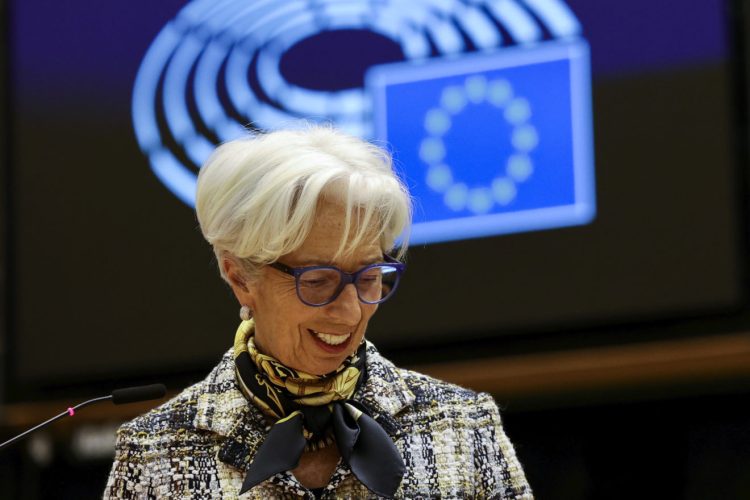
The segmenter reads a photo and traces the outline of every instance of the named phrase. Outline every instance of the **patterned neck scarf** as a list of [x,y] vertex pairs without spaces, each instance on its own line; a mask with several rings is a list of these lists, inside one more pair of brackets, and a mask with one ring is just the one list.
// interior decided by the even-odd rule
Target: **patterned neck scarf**
[[374,419],[369,416],[364,406],[350,399],[366,378],[366,346],[364,341],[354,354],[348,357],[336,371],[322,376],[313,375],[286,367],[274,358],[258,352],[254,340],[254,320],[241,322],[235,337],[234,350],[235,365],[238,382],[243,394],[268,416],[276,421],[249,467],[240,494],[279,472],[296,468],[303,451],[322,448],[335,442],[345,463],[349,465],[356,477],[373,492],[382,496],[392,497],[401,481],[405,470],[404,462],[390,438]]

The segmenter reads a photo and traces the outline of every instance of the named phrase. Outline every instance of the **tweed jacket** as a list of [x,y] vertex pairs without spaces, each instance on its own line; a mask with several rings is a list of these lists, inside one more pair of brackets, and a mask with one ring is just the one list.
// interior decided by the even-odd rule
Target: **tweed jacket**
[[[115,458],[103,498],[146,499],[162,498],[183,499],[228,499],[315,498],[312,492],[300,484],[291,472],[279,473],[240,496],[239,492],[247,468],[271,426],[263,414],[244,397],[236,382],[231,349],[205,380],[187,389],[168,402],[124,425],[118,430]],[[392,438],[406,465],[406,473],[396,494],[396,498],[462,498],[529,499],[533,497],[513,448],[504,431],[498,410],[492,398],[410,371],[397,368],[368,343],[367,360],[368,379],[352,397],[371,410],[371,414]],[[340,461],[321,498],[378,498],[359,482],[348,467]]]

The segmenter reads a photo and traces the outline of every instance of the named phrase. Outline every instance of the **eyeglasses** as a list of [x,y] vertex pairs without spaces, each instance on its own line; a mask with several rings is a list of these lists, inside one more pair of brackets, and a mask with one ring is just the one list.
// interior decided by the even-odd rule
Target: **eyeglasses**
[[379,304],[391,297],[397,288],[401,275],[405,269],[405,264],[385,255],[385,262],[368,265],[353,273],[347,273],[336,267],[328,266],[290,267],[278,262],[272,263],[268,266],[295,277],[297,295],[301,301],[307,305],[315,307],[323,306],[335,301],[348,284],[354,284],[360,302],[368,304]]

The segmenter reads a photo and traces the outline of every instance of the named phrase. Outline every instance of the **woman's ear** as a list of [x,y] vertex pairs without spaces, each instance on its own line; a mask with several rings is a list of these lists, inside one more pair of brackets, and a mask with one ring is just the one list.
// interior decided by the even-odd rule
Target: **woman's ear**
[[238,263],[233,259],[226,257],[222,259],[222,268],[227,279],[238,301],[242,305],[246,305],[254,310],[254,299],[253,288],[245,277],[243,271]]

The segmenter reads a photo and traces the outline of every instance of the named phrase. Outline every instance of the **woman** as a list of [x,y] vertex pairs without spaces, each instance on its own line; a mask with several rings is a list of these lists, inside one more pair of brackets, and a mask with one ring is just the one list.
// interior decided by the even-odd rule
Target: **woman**
[[118,432],[116,455],[104,498],[272,498],[305,496],[309,498],[532,498],[531,493],[492,398],[395,367],[364,339],[368,322],[382,302],[393,296],[405,266],[390,255],[410,216],[409,194],[393,173],[388,155],[370,144],[324,127],[300,131],[282,131],[227,143],[217,149],[199,174],[196,209],[202,232],[215,251],[220,272],[238,300],[241,319],[233,347],[208,377],[167,403],[123,426]]

